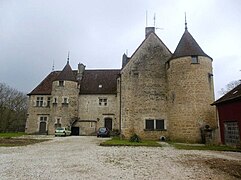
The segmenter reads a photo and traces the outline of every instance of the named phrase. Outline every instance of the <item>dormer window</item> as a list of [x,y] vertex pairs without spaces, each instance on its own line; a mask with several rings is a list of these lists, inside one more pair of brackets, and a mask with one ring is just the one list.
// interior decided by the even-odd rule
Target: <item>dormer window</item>
[[59,81],[59,85],[60,87],[64,87],[64,81],[60,80],[62,81]]
[[193,64],[198,64],[199,63],[198,60],[198,56],[191,56],[192,61],[190,62]]

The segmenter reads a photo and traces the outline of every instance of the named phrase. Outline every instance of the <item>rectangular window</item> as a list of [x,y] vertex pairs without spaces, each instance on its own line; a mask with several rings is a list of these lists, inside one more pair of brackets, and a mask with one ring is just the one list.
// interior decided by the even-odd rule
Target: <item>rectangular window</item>
[[198,64],[199,63],[198,60],[198,56],[191,56],[192,60],[191,64],[192,63],[193,64]]
[[43,97],[37,97],[36,104],[37,107],[42,107],[43,105]]
[[60,127],[61,127],[61,123],[60,118],[57,118],[55,125],[55,128]]
[[95,127],[95,122],[90,122],[90,127],[93,128]]
[[164,121],[165,123],[164,119],[146,119],[145,122],[145,129],[148,130],[165,130],[165,126]]
[[57,97],[54,97],[53,99],[53,103],[56,104],[58,103],[58,101]]
[[99,98],[99,105],[102,106],[107,106],[107,98]]
[[45,116],[40,116],[40,121],[42,122],[46,122],[47,121],[47,117]]
[[154,120],[149,119],[151,120],[146,120],[146,129],[150,130],[154,130]]
[[156,129],[160,130],[164,130],[165,129],[164,124],[164,120],[156,120]]
[[63,102],[61,103],[65,104],[68,104],[68,98],[67,97],[63,97]]
[[51,97],[48,97],[47,100],[47,107],[50,107]]
[[167,61],[166,64],[166,69],[169,69],[170,67],[170,61]]
[[59,86],[64,87],[64,81],[60,80],[62,81],[59,81]]

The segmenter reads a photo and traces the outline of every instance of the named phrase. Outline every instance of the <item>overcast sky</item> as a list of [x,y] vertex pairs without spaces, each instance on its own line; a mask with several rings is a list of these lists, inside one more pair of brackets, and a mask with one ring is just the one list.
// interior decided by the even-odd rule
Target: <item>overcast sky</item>
[[153,17],[156,13],[156,27],[161,29],[157,29],[156,33],[173,53],[184,31],[184,13],[187,13],[188,30],[204,51],[207,54],[213,58],[213,62],[216,98],[219,96],[218,91],[231,81],[241,79],[241,1],[237,0],[173,0],[171,1],[163,0],[90,0],[86,1],[82,0],[0,0],[0,82],[3,82],[14,88],[27,93],[33,89],[51,72],[54,60],[55,70],[61,70],[65,66],[68,51],[70,51],[70,63],[73,69],[77,69],[77,64],[80,62],[85,64],[87,69],[108,69],[112,68],[116,69],[121,67],[121,60],[123,53],[128,52],[129,57],[144,39],[144,34],[146,23],[146,11],[148,11],[148,15],[147,22],[149,27],[154,25]]

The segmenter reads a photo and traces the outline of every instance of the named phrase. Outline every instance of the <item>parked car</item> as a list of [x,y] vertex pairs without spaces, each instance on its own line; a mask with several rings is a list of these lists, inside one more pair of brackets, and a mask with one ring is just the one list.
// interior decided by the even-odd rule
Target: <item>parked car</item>
[[59,127],[57,128],[56,128],[55,132],[55,136],[67,136],[71,135],[71,130],[69,128],[65,127]]
[[97,137],[110,137],[110,130],[108,128],[104,127],[100,127],[97,132]]

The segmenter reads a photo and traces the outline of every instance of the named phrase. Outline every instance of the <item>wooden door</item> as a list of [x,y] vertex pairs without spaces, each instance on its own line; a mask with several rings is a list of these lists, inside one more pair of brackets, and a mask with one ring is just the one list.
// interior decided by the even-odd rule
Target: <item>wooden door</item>
[[105,119],[104,123],[105,121],[104,126],[110,130],[112,130],[112,119],[110,118],[105,118]]
[[39,134],[46,134],[46,122],[40,122],[39,130]]

